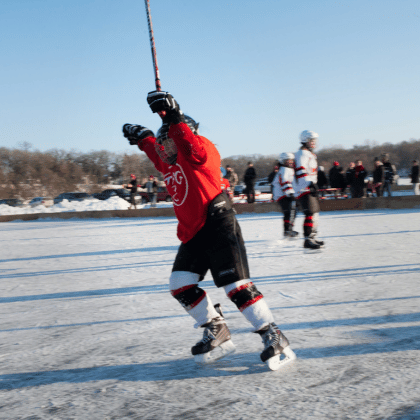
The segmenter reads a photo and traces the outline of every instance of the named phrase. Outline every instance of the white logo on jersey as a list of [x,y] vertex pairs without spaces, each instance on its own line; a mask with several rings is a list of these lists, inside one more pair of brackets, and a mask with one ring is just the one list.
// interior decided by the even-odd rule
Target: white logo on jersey
[[187,197],[188,193],[188,182],[184,172],[182,168],[179,164],[169,166],[169,172],[164,175],[164,181],[171,196],[173,201],[174,206],[178,206],[182,205],[185,201]]

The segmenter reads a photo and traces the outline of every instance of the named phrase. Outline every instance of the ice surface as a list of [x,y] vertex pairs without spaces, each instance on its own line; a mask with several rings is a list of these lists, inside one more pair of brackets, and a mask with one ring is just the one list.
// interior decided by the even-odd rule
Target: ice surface
[[[87,219],[23,221],[0,223],[0,419],[349,419],[418,418],[420,402],[420,286],[420,210],[378,211],[324,212],[320,214],[320,235],[327,243],[322,254],[303,254],[302,240],[282,242],[282,219],[279,213],[238,215],[246,242],[253,281],[266,298],[277,321],[299,359],[283,370],[272,372],[258,359],[263,344],[235,307],[207,275],[202,284],[213,300],[222,304],[237,352],[213,365],[197,367],[190,353],[190,347],[201,338],[202,332],[193,328],[194,323],[168,292],[168,278],[179,243],[176,237],[176,220],[172,218]],[[303,218],[299,214],[295,228],[301,233]]]

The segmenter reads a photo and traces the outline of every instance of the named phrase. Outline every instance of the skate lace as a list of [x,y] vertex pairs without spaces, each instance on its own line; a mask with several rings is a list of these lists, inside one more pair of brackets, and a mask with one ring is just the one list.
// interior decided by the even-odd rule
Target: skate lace
[[204,329],[203,336],[202,340],[200,342],[204,344],[212,340],[214,340],[216,339],[217,327],[218,322],[212,322]]
[[275,347],[279,342],[280,340],[280,335],[277,330],[277,329],[270,325],[270,326],[266,333],[262,337],[265,348],[266,349],[271,346]]

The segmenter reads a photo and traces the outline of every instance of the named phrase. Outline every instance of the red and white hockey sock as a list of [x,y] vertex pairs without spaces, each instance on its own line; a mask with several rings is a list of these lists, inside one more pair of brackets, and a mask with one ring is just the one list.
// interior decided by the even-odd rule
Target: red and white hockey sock
[[306,215],[306,216],[304,220],[303,231],[304,229],[304,236],[305,238],[309,238],[311,236],[313,228],[313,215]]
[[176,298],[184,308],[194,319],[196,321],[195,328],[197,328],[209,322],[214,318],[219,316],[212,303],[210,298],[205,291],[198,286],[199,275],[195,273],[183,271],[173,271],[170,277],[170,289],[172,296]]
[[226,294],[250,323],[254,326],[256,332],[257,331],[274,321],[272,314],[262,294],[257,289],[253,283],[249,280],[241,280],[224,287]]

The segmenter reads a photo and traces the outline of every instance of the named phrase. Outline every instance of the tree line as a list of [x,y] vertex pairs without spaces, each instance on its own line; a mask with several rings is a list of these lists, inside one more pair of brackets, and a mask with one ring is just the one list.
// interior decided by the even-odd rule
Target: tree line
[[[83,191],[89,193],[99,192],[111,184],[119,186],[128,182],[131,173],[136,174],[138,180],[141,184],[150,174],[162,179],[161,175],[154,167],[145,154],[136,151],[131,154],[123,153],[115,153],[104,150],[85,153],[72,150],[68,151],[55,149],[44,152],[34,150],[29,143],[24,143],[18,148],[0,148],[0,199],[7,198],[15,198],[28,199],[38,196],[47,196],[54,197],[63,192]],[[413,139],[396,144],[385,143],[381,145],[375,142],[366,141],[364,145],[355,145],[350,149],[346,149],[339,146],[322,149],[317,152],[318,164],[328,171],[336,160],[345,170],[352,161],[361,160],[368,171],[373,170],[373,160],[384,152],[389,153],[391,163],[395,164],[398,169],[410,169],[413,159],[420,159],[420,140]],[[249,161],[253,163],[259,178],[267,177],[273,169],[278,160],[279,154],[265,155],[238,155],[222,159],[222,166],[230,165],[236,172],[241,182]]]

